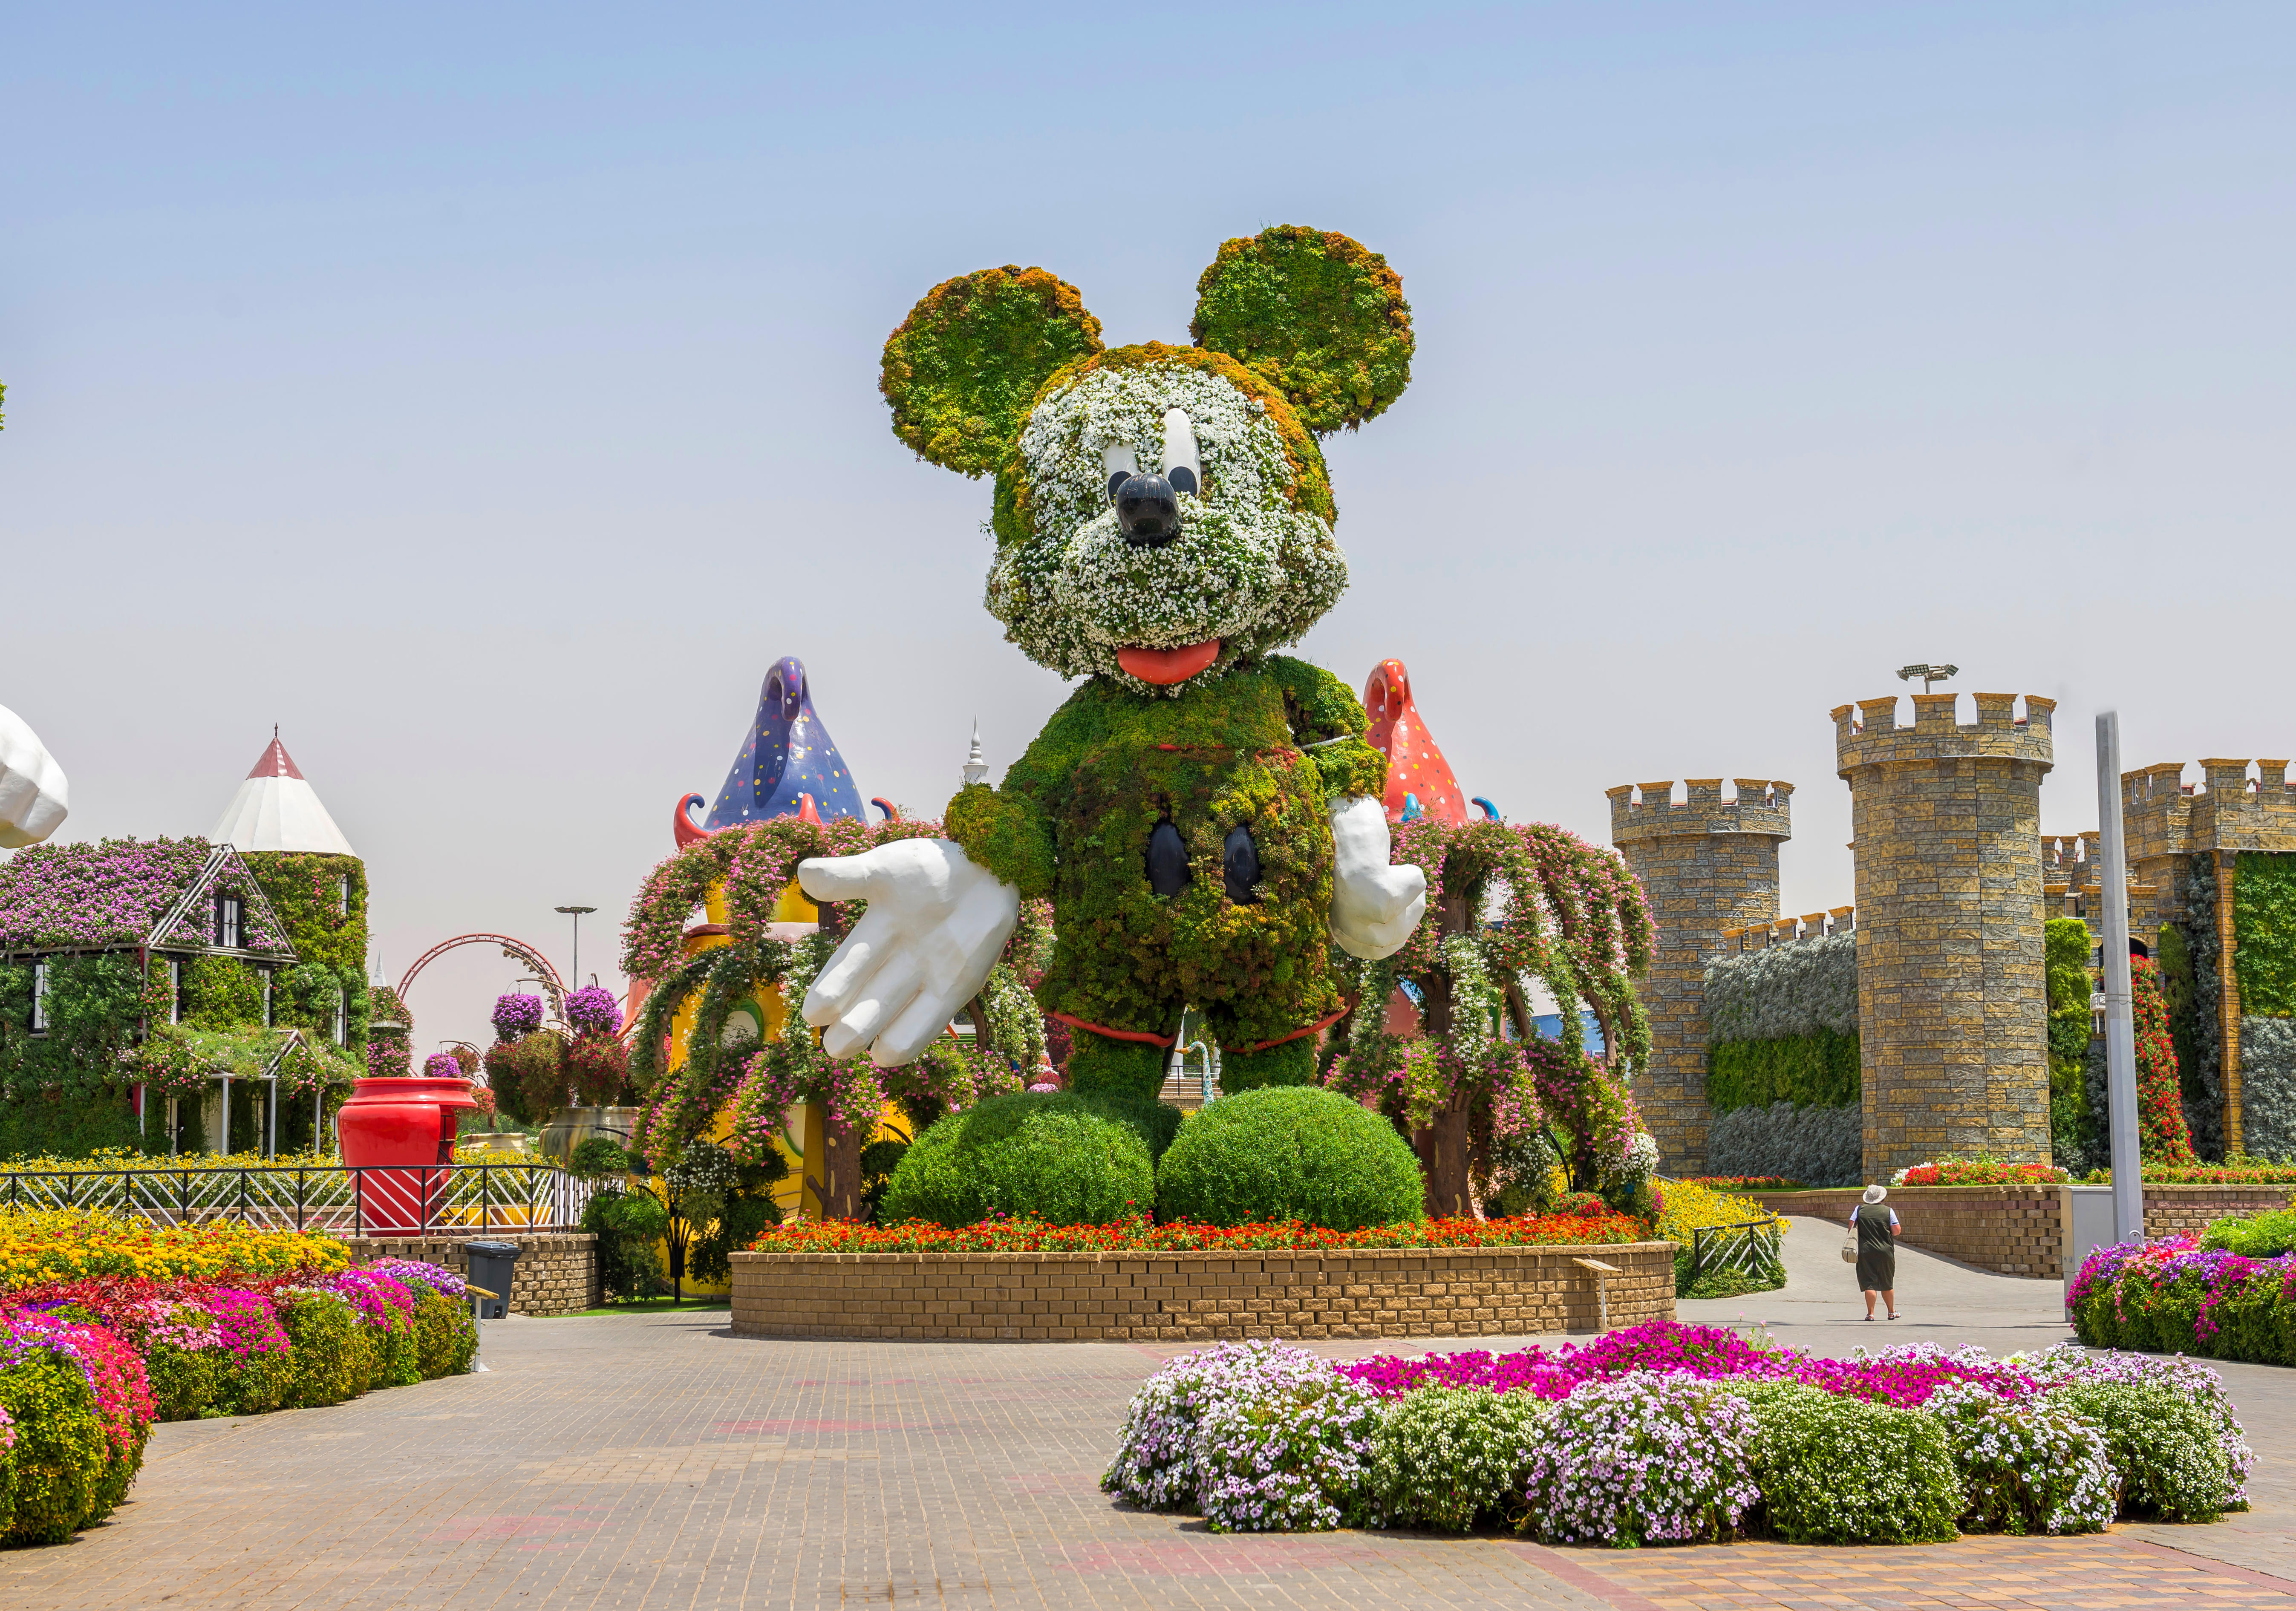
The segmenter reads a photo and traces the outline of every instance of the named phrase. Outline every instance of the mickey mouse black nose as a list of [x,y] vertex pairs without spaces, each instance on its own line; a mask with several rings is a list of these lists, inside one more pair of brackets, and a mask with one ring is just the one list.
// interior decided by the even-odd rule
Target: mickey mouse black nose
[[1160,472],[1136,472],[1124,480],[1116,490],[1115,502],[1120,528],[1128,543],[1136,547],[1158,547],[1169,543],[1179,535],[1179,514],[1176,495],[1167,478]]

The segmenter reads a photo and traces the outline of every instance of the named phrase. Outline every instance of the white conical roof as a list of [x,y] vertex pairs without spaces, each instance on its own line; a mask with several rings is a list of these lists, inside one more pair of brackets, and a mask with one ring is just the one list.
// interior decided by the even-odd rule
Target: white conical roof
[[242,784],[209,838],[212,842],[230,844],[242,852],[295,851],[346,855],[357,855],[317,796],[286,752],[275,730],[274,739]]

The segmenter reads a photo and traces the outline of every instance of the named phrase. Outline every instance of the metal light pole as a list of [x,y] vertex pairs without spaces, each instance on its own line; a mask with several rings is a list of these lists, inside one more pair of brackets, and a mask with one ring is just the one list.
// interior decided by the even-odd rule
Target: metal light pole
[[571,917],[573,928],[573,964],[570,977],[572,989],[582,988],[578,963],[578,930],[579,916],[595,912],[595,907],[585,905],[562,905],[554,908],[557,912]]
[[2110,1134],[2116,1241],[2141,1239],[2144,1231],[2144,1192],[2137,1124],[2133,1029],[2133,1009],[2118,714],[2108,710],[2096,717],[2097,773],[2104,926],[2103,964]]

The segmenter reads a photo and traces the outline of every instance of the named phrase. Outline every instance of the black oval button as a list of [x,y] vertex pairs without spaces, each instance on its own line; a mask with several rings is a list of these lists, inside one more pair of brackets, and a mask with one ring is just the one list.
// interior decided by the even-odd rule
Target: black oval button
[[1259,897],[1255,888],[1261,879],[1261,865],[1255,844],[1247,828],[1240,823],[1226,835],[1223,848],[1223,867],[1225,891],[1228,901],[1240,904],[1255,904]]
[[1175,824],[1168,817],[1156,824],[1149,842],[1146,858],[1147,879],[1154,894],[1160,896],[1177,895],[1192,883],[1186,845]]

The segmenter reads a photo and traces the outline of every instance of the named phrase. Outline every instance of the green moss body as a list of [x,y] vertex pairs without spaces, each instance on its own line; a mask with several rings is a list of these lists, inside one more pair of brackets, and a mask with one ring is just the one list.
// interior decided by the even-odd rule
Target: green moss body
[[[994,793],[977,785],[950,803],[947,830],[971,856],[1032,898],[1049,895],[1054,904],[1055,957],[1037,994],[1046,1009],[1108,1028],[1168,1034],[1190,1004],[1204,1011],[1224,1048],[1240,1050],[1289,1035],[1339,1010],[1342,1002],[1327,964],[1332,863],[1327,803],[1336,794],[1379,794],[1385,761],[1360,738],[1367,724],[1360,705],[1328,672],[1273,656],[1174,699],[1140,696],[1096,677],[1078,689]],[[1159,897],[1147,882],[1150,838],[1168,819],[1185,844],[1192,882],[1179,895]],[[1256,902],[1228,900],[1223,877],[1225,840],[1239,825],[1250,831],[1262,867]]]

